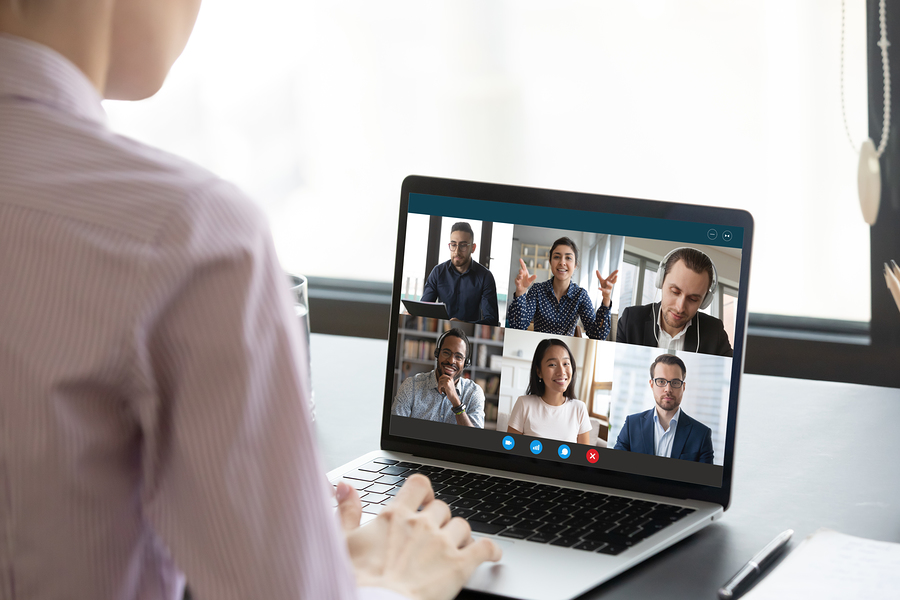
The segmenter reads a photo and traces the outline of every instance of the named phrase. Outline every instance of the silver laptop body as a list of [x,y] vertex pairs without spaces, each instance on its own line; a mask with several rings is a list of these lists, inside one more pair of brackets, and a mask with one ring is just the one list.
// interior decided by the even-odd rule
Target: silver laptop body
[[[576,597],[694,533],[722,516],[730,501],[737,407],[747,324],[747,293],[753,221],[745,211],[552,190],[411,176],[402,185],[380,448],[327,474],[335,485],[342,477],[358,489],[364,503],[364,522],[373,519],[410,472],[432,474],[437,496],[448,501],[454,513],[471,520],[474,536],[488,535],[504,549],[501,563],[481,565],[465,588],[513,598],[550,600]],[[654,409],[648,365],[665,350],[646,344],[651,332],[657,342],[659,332],[648,324],[644,337],[621,342],[627,330],[615,326],[629,304],[639,313],[643,304],[658,321],[657,301],[664,306],[653,272],[673,248],[700,248],[715,264],[717,285],[708,315],[724,323],[734,356],[713,355],[713,335],[724,335],[713,321],[695,316],[683,337],[684,350],[671,351],[687,365],[681,409],[702,425],[693,427],[707,433],[700,455],[690,454],[687,442],[680,458],[668,458],[639,450],[640,418]],[[520,258],[539,273],[550,240],[562,234],[580,244],[579,268],[606,274],[619,268],[618,295],[613,297],[613,329],[605,341],[511,328],[508,315]],[[565,340],[573,356],[585,357],[577,379],[591,419],[591,444],[508,432],[508,422],[528,375],[531,347],[548,336]],[[497,287],[500,326],[432,320],[404,314],[401,299],[420,299],[428,275],[446,259],[450,225],[463,221],[476,225],[476,246],[491,248],[481,259],[490,269]],[[456,424],[391,414],[402,381],[435,368],[434,344],[451,325],[466,329],[472,355],[465,375],[484,391],[484,428],[467,428]],[[488,521],[493,512],[478,510],[480,505],[496,510],[527,502],[544,510],[543,517],[532,511]],[[597,526],[623,532],[612,545],[603,541]],[[581,278],[599,305],[596,280]],[[630,435],[631,451],[614,447]],[[624,526],[610,520],[625,513]]]

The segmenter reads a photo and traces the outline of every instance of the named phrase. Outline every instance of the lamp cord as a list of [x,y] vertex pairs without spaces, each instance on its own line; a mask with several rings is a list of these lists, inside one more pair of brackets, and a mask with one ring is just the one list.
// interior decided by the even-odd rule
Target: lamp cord
[[[890,78],[888,48],[890,44],[887,39],[886,20],[886,0],[879,0],[880,38],[876,45],[880,47],[881,51],[883,72],[883,124],[881,138],[875,155],[880,158],[886,149],[890,124]],[[859,151],[852,137],[847,120],[845,107],[844,86],[845,10],[846,0],[841,1],[841,43],[840,66],[840,90],[842,117],[847,138],[855,152]]]

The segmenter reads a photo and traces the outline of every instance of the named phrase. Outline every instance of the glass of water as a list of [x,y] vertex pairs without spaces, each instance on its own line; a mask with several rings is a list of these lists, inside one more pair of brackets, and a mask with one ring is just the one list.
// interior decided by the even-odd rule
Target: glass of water
[[[297,275],[289,274],[290,285],[290,289],[294,302],[295,311],[301,327],[301,334],[304,338],[307,348],[307,355],[309,358],[310,336],[309,316],[308,283],[307,278],[301,275]],[[307,389],[310,405],[310,410],[313,421],[315,421],[315,406],[314,391],[312,386],[311,369],[311,364],[307,365]]]

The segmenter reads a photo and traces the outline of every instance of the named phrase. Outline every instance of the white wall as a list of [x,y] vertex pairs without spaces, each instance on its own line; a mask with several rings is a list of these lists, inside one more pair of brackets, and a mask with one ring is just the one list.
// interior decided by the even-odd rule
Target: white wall
[[740,251],[713,246],[697,244],[684,244],[667,241],[653,240],[642,238],[625,237],[625,250],[634,252],[640,255],[659,261],[675,248],[687,245],[697,249],[707,254],[715,265],[718,278],[722,282],[737,288],[740,275]]

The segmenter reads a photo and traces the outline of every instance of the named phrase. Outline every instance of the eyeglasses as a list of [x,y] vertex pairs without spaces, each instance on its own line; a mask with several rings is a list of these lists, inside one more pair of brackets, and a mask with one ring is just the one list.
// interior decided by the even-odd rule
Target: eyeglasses
[[465,362],[465,356],[459,353],[454,353],[446,349],[442,349],[440,352],[440,357],[445,360],[452,357],[455,362]]
[[672,388],[677,389],[683,387],[684,381],[679,379],[675,379],[669,380],[662,378],[655,378],[653,381],[657,387],[663,388],[667,385],[671,385]]
[[459,243],[455,242],[451,242],[447,245],[451,251],[456,251],[458,247],[459,250],[464,252],[468,250],[472,244],[465,242]]

